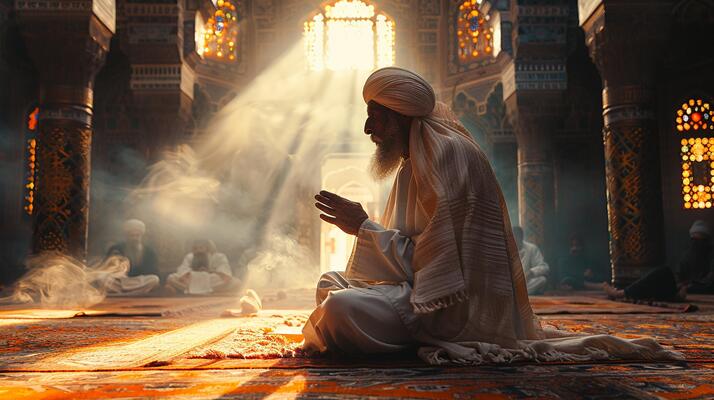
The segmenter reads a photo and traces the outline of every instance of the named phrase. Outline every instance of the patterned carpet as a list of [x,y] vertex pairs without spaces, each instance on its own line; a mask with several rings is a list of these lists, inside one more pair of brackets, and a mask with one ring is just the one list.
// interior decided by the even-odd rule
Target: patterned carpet
[[714,316],[710,314],[671,314],[667,315],[609,315],[587,316],[554,316],[542,318],[543,323],[551,324],[560,329],[582,333],[597,334],[602,333],[611,334],[626,338],[632,338],[642,336],[651,336],[664,346],[671,346],[684,354],[688,361],[699,361],[714,362]]
[[67,399],[82,398],[123,399],[154,398],[185,399],[191,398],[216,399],[279,399],[288,398],[311,399],[321,398],[334,399],[513,399],[714,399],[714,386],[712,380],[714,364],[679,365],[675,364],[628,364],[615,366],[592,365],[541,366],[537,365],[446,369],[436,368],[400,368],[378,369],[373,368],[331,369],[246,369],[195,371],[166,371],[162,370],[140,371],[90,372],[56,374],[26,373],[0,374],[0,398],[16,399]]
[[6,325],[0,325],[0,369],[5,369],[19,365],[27,366],[40,363],[42,359],[53,354],[63,353],[75,348],[82,348],[105,343],[138,340],[149,336],[166,332],[180,327],[186,324],[187,320],[169,319],[98,319],[81,318],[69,320],[15,320],[16,324]]
[[[328,358],[300,358],[294,351],[298,345],[293,338],[275,333],[299,329],[310,311],[288,309],[299,302],[276,295],[271,305],[284,310],[266,310],[256,316],[216,319],[223,309],[204,310],[188,315],[165,317],[92,317],[61,319],[19,319],[0,316],[0,399],[149,398],[209,398],[216,399],[313,398],[384,399],[402,398],[425,399],[468,398],[503,399],[507,398],[554,399],[714,399],[714,315],[711,311],[690,313],[610,313],[599,314],[571,313],[541,316],[544,323],[573,332],[614,334],[623,337],[649,336],[684,353],[688,362],[674,363],[607,362],[586,364],[562,363],[491,365],[469,368],[431,368],[416,358],[413,353],[360,359]],[[539,303],[573,310],[602,302],[545,298]],[[115,310],[125,306],[120,301],[112,304]]]

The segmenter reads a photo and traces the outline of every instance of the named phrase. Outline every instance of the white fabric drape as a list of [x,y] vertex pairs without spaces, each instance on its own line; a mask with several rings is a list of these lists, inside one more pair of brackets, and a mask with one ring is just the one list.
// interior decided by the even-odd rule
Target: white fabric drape
[[347,279],[368,283],[381,281],[379,257],[394,255],[391,245],[396,231],[413,242],[413,258],[401,262],[410,265],[414,272],[410,298],[411,308],[408,324],[415,340],[423,344],[419,355],[432,364],[519,360],[574,360],[607,357],[650,359],[681,359],[682,355],[664,349],[651,339],[627,340],[605,335],[563,337],[563,332],[543,331],[530,306],[524,275],[502,192],[487,158],[467,131],[443,103],[436,103],[433,89],[424,79],[407,70],[389,67],[377,71],[368,78],[363,91],[364,101],[374,101],[413,119],[409,136],[409,174],[400,177],[391,191],[382,221],[387,230],[365,233],[361,231],[346,272]]

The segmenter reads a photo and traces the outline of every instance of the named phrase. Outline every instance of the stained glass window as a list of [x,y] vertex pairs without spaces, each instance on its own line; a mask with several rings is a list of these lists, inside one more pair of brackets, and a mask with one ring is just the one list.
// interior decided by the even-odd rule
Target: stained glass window
[[238,3],[234,0],[217,0],[213,2],[215,7],[212,15],[204,22],[198,14],[197,19],[196,31],[201,33],[196,36],[196,49],[199,55],[205,58],[226,62],[236,62],[238,55],[238,19],[240,12]]
[[700,209],[712,207],[712,197],[714,193],[714,126],[712,122],[712,115],[709,103],[699,99],[690,99],[677,110],[675,119],[677,131],[681,133],[681,164],[683,205],[685,209]]
[[37,174],[37,163],[36,159],[37,145],[36,131],[37,133],[39,108],[36,107],[28,114],[26,122],[25,159],[26,164],[24,188],[24,210],[27,215],[32,215],[34,210],[35,195]]
[[457,16],[457,36],[459,60],[463,62],[469,62],[487,56],[491,56],[493,51],[493,28],[488,24],[489,16],[482,13],[479,7],[482,0],[465,0],[460,4]]
[[318,71],[326,69],[335,70],[369,70],[393,65],[395,61],[394,46],[395,37],[394,22],[384,14],[376,12],[374,6],[359,0],[340,0],[324,6],[324,12],[318,13],[304,23],[305,50],[309,69]]

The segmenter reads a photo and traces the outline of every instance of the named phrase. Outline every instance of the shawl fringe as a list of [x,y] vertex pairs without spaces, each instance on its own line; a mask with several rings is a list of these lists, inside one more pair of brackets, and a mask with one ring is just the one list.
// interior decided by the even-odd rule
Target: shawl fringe
[[455,304],[463,302],[469,299],[468,293],[465,288],[455,292],[455,293],[426,302],[418,302],[412,301],[412,305],[416,314],[426,314],[455,305]]

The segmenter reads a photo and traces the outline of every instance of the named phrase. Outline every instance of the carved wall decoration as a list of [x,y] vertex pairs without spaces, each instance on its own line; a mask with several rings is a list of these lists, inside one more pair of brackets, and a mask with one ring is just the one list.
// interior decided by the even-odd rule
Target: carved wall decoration
[[33,236],[33,251],[37,253],[44,251],[58,251],[78,255],[86,254],[87,238],[89,175],[90,163],[91,129],[78,123],[58,120],[41,120],[38,141],[38,158],[41,162],[37,178],[38,184],[37,203]]
[[663,222],[657,214],[662,210],[651,207],[651,199],[662,197],[653,183],[658,181],[658,171],[651,171],[652,162],[657,160],[658,153],[654,152],[657,146],[652,143],[652,127],[626,125],[624,126],[606,126],[604,132],[606,167],[606,178],[608,193],[608,212],[611,241],[611,257],[613,265],[618,269],[613,273],[618,281],[625,281],[636,279],[650,267],[660,262],[661,250],[658,245]]
[[548,206],[548,202],[552,201],[553,194],[548,192],[552,190],[552,165],[549,163],[525,163],[519,162],[518,169],[519,178],[518,203],[519,207],[520,223],[524,230],[525,237],[543,249],[546,245],[546,240],[548,233],[545,220],[549,213]]

